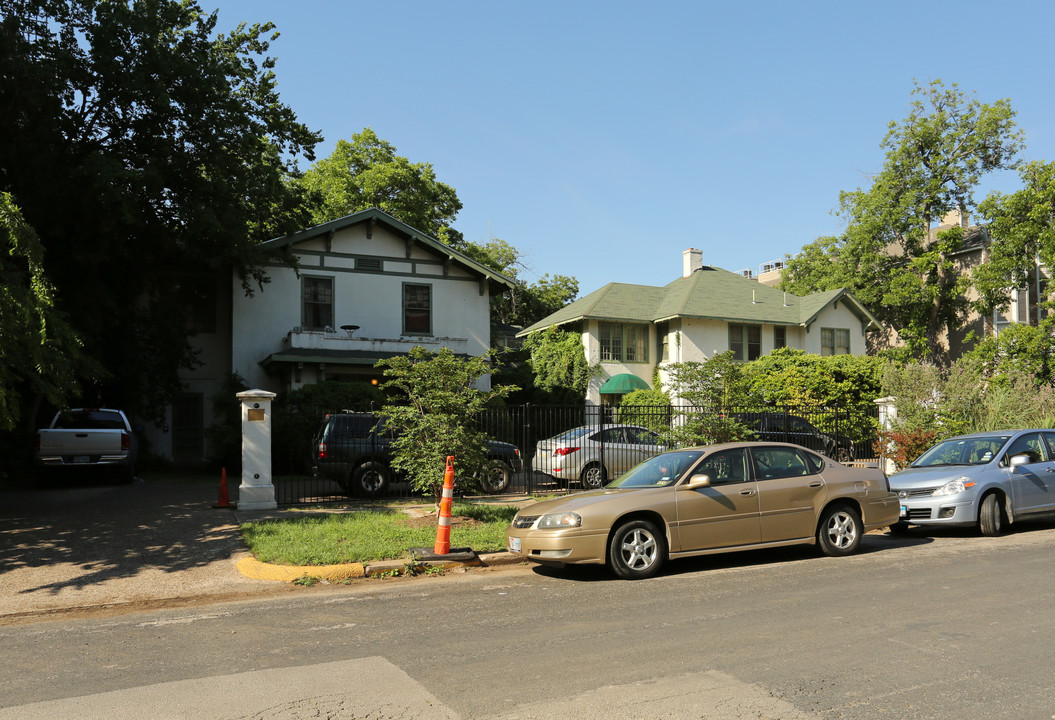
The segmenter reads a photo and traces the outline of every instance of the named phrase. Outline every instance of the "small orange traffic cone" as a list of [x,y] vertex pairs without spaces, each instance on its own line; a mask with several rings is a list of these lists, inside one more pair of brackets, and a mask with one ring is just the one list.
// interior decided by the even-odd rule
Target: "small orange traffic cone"
[[454,456],[448,456],[446,460],[446,466],[444,475],[442,496],[441,500],[436,540],[434,546],[433,553],[437,555],[444,555],[450,553],[450,531],[454,481]]
[[214,508],[232,508],[236,506],[229,501],[226,473],[226,468],[222,468],[218,503],[213,505]]

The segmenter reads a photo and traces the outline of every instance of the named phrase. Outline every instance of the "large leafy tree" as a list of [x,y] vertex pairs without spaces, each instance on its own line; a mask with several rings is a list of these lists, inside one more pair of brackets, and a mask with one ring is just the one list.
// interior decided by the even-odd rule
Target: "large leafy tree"
[[264,279],[257,243],[305,224],[300,187],[291,182],[299,157],[310,159],[319,137],[297,121],[293,111],[279,101],[272,58],[267,57],[273,25],[239,25],[233,32],[217,34],[217,14],[204,12],[194,0],[0,0],[0,189],[13,193],[46,251],[44,266],[55,291],[55,302],[84,340],[84,352],[109,371],[110,380],[95,386],[96,400],[149,414],[179,390],[178,371],[195,363],[186,335],[193,314],[216,288],[213,270],[233,264],[244,275],[246,287]]
[[101,370],[81,354],[81,342],[61,312],[55,308],[53,290],[43,271],[43,249],[33,229],[27,225],[9,193],[0,193],[0,430],[13,430],[21,419],[23,401],[42,398],[56,405],[62,404],[69,393],[76,388],[78,375],[91,375]]
[[848,223],[842,236],[822,238],[805,247],[800,255],[787,261],[782,283],[783,289],[800,294],[846,286],[883,321],[898,332],[912,356],[947,362],[942,336],[960,328],[969,305],[965,293],[969,280],[956,270],[951,254],[963,246],[965,228],[955,227],[935,234],[931,229],[954,209],[965,219],[975,210],[974,192],[982,178],[991,171],[1015,167],[1022,136],[1014,127],[1014,113],[1007,99],[984,105],[954,85],[947,87],[939,80],[926,86],[916,85],[908,116],[900,122],[892,122],[882,144],[886,154],[884,165],[869,188],[840,193],[839,213]]
[[330,156],[321,159],[305,172],[300,182],[312,195],[312,218],[315,223],[322,223],[373,207],[377,207],[403,222],[456,247],[462,245],[462,236],[450,226],[462,206],[454,188],[437,180],[434,168],[430,163],[413,163],[405,157],[398,155],[395,146],[377,136],[372,129],[367,128],[346,140],[339,140]]
[[992,240],[987,263],[974,272],[975,285],[981,297],[980,309],[987,313],[997,309],[1006,309],[1009,299],[1008,288],[1028,286],[1038,262],[1049,268],[1055,267],[1055,162],[1031,162],[1022,166],[1019,171],[1024,188],[1012,194],[992,193],[980,206],[980,213],[990,221],[987,228]]

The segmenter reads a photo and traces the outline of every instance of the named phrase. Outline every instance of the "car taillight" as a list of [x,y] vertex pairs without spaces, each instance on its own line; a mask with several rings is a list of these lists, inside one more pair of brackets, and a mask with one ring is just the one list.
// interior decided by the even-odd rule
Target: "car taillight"
[[131,439],[129,435],[125,433],[121,433],[121,450],[126,451],[130,450],[131,443]]
[[319,442],[317,450],[317,457],[321,460],[327,458],[327,447],[325,442]]
[[575,447],[560,447],[555,450],[553,454],[557,456],[563,456],[568,455],[580,449],[581,448]]

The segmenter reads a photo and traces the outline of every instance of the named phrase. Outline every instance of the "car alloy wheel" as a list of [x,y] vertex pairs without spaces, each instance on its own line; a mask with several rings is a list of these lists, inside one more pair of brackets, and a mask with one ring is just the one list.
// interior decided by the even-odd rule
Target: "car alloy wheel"
[[645,520],[635,520],[622,524],[612,536],[609,546],[609,566],[614,573],[623,579],[641,579],[650,577],[658,571],[664,561],[666,550],[665,538],[660,533],[654,524]]
[[597,489],[603,486],[606,481],[606,472],[604,468],[597,463],[590,463],[583,471],[580,478],[584,488],[589,489]]
[[838,505],[825,510],[818,529],[817,540],[823,553],[830,556],[842,556],[851,554],[856,551],[860,544],[862,535],[860,516],[852,507],[845,505]]

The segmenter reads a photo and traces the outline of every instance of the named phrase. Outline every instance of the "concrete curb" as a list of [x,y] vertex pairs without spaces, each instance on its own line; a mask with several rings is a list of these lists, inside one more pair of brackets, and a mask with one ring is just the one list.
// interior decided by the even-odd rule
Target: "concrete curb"
[[[406,568],[407,560],[389,560],[373,562],[368,564],[358,563],[318,566],[293,566],[264,563],[252,557],[244,557],[235,562],[236,566],[241,574],[251,579],[290,582],[309,577],[330,581],[339,581],[383,575],[394,571],[401,572]],[[443,560],[439,559],[419,560],[416,564],[445,569],[460,567],[490,567],[517,563],[522,561],[520,557],[508,552],[478,554],[474,560],[467,561]]]

